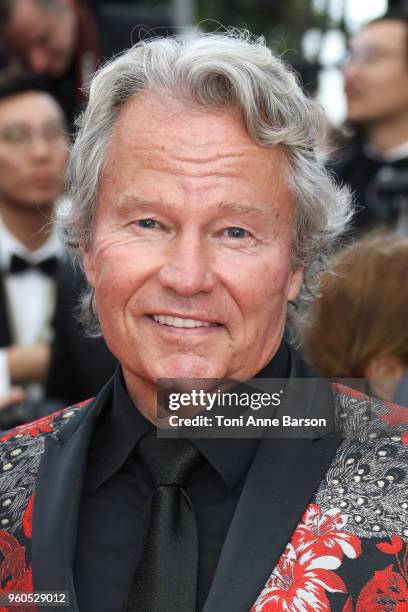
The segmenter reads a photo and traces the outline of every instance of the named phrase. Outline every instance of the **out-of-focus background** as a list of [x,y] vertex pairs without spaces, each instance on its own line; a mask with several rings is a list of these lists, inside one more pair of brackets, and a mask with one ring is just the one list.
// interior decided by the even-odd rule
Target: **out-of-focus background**
[[[142,30],[142,36],[153,27],[166,29],[170,25],[176,33],[196,25],[204,31],[212,31],[218,27],[229,26],[246,27],[254,33],[264,35],[270,46],[293,64],[302,76],[307,87],[316,94],[332,124],[338,127],[343,122],[346,112],[341,65],[346,55],[348,39],[366,22],[384,14],[389,6],[403,7],[408,4],[405,0],[287,0],[283,2],[263,0],[136,0],[125,2],[107,2],[103,0],[91,0],[87,3],[95,12],[105,16],[106,21],[113,19],[118,24],[117,29],[103,32],[103,36],[114,39],[114,50],[118,51],[121,44],[125,47],[138,40],[140,35],[139,25],[145,26]],[[4,43],[1,51],[3,68],[7,63],[7,49]],[[108,48],[112,43],[106,41]]]
[[[343,80],[341,66],[347,54],[347,46],[349,38],[360,29],[363,24],[386,13],[388,7],[408,7],[408,3],[401,0],[290,0],[283,2],[275,2],[267,0],[230,0],[226,1],[208,0],[173,0],[168,3],[171,7],[175,26],[183,28],[193,23],[198,24],[205,31],[213,30],[217,21],[221,25],[246,26],[254,33],[264,35],[270,46],[296,67],[310,91],[316,94],[332,124],[338,127],[344,121],[346,113],[346,103],[343,91]],[[157,6],[157,1],[150,4]]]

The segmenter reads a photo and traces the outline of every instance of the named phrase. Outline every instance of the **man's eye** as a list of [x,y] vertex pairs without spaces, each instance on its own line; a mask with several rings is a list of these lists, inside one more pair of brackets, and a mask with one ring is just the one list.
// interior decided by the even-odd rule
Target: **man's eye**
[[137,224],[139,227],[151,229],[156,229],[159,227],[159,223],[153,219],[149,218],[145,219],[137,220]]
[[6,143],[13,144],[18,144],[27,142],[30,138],[30,131],[22,126],[10,126],[3,131],[2,138]]
[[247,230],[237,227],[230,227],[225,230],[225,235],[230,238],[236,239],[240,239],[248,237],[249,234]]

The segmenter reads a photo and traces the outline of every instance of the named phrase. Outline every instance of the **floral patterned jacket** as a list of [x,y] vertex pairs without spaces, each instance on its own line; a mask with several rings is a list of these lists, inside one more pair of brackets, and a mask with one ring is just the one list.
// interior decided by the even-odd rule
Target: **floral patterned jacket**
[[363,425],[350,432],[339,448],[331,465],[317,491],[314,500],[306,509],[298,525],[251,612],[284,611],[288,610],[314,612],[333,610],[345,612],[408,612],[408,410],[392,404],[370,403],[376,418],[365,420],[369,399],[344,387],[338,387],[338,417],[349,423],[351,415],[361,416]]
[[[377,403],[344,387],[334,386],[333,391],[338,419],[351,423],[342,441],[337,443],[321,475],[317,472],[316,488],[305,496],[300,486],[316,468],[307,459],[311,454],[310,442],[289,455],[273,490],[287,487],[289,503],[275,503],[267,485],[272,476],[272,460],[267,446],[257,452],[266,456],[257,458],[267,466],[265,483],[260,475],[244,490],[226,541],[204,612],[316,612],[333,610],[344,612],[408,612],[408,421],[407,410],[391,404]],[[108,391],[95,401],[83,403],[7,432],[0,441],[0,596],[13,591],[66,590],[70,593],[69,610],[77,610],[71,571],[76,509],[81,489],[80,474],[86,458],[87,443],[100,406],[107,401]],[[295,469],[300,475],[296,486],[287,483]],[[36,610],[34,606],[21,606],[12,610]],[[364,418],[368,409],[375,418]],[[327,451],[324,447],[318,451],[322,458]],[[248,520],[248,504],[253,521]],[[292,506],[297,506],[300,512],[292,512]],[[12,608],[0,606],[1,612]],[[353,418],[361,424],[353,426]]]

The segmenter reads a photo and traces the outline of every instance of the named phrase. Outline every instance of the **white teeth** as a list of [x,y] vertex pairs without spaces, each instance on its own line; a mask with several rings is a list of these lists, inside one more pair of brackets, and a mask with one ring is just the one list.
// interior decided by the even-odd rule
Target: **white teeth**
[[161,324],[181,328],[209,327],[210,327],[211,323],[191,319],[176,317],[160,315],[153,315],[153,319],[157,322]]

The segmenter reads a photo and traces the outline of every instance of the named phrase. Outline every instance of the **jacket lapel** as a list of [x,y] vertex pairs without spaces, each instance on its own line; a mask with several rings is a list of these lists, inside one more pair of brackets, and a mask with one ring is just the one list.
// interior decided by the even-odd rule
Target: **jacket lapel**
[[3,274],[0,271],[0,347],[4,347],[10,345],[12,342],[11,332],[9,323],[9,319],[7,311],[5,291]]
[[[334,456],[341,439],[334,436],[312,440],[272,438],[263,438],[260,442],[223,547],[214,578],[203,612],[224,612],[229,609],[238,612],[248,612],[263,588]],[[77,518],[88,447],[96,419],[110,398],[113,384],[111,380],[92,403],[69,422],[58,436],[48,436],[37,479],[33,518],[32,553],[34,590],[39,591],[68,591],[70,599],[69,610],[78,611],[73,582],[72,567],[76,541]],[[316,386],[306,385],[302,397],[307,415],[311,405],[316,406]],[[326,386],[326,393],[318,386],[318,399],[333,407],[330,389]],[[298,359],[292,355],[291,378],[303,376]]]
[[[302,439],[262,438],[248,475],[222,550],[213,581],[203,612],[224,612],[229,609],[238,612],[248,612],[255,602],[273,570],[332,461],[341,441],[340,437],[331,436],[317,439]],[[300,395],[305,410],[304,415],[334,411],[333,398],[329,386],[318,380],[314,385],[310,379],[306,385],[295,384],[293,389],[287,391],[287,401],[291,401],[290,394],[298,400]],[[302,362],[292,354],[291,379],[304,376]]]
[[85,471],[88,447],[95,422],[102,409],[110,399],[113,381],[109,381],[89,407],[80,412],[55,436],[49,436],[46,441],[44,453],[42,457],[36,483],[33,516],[32,548],[33,582],[35,591],[69,591],[70,610],[78,610],[72,576],[72,565],[76,542],[77,516]]

